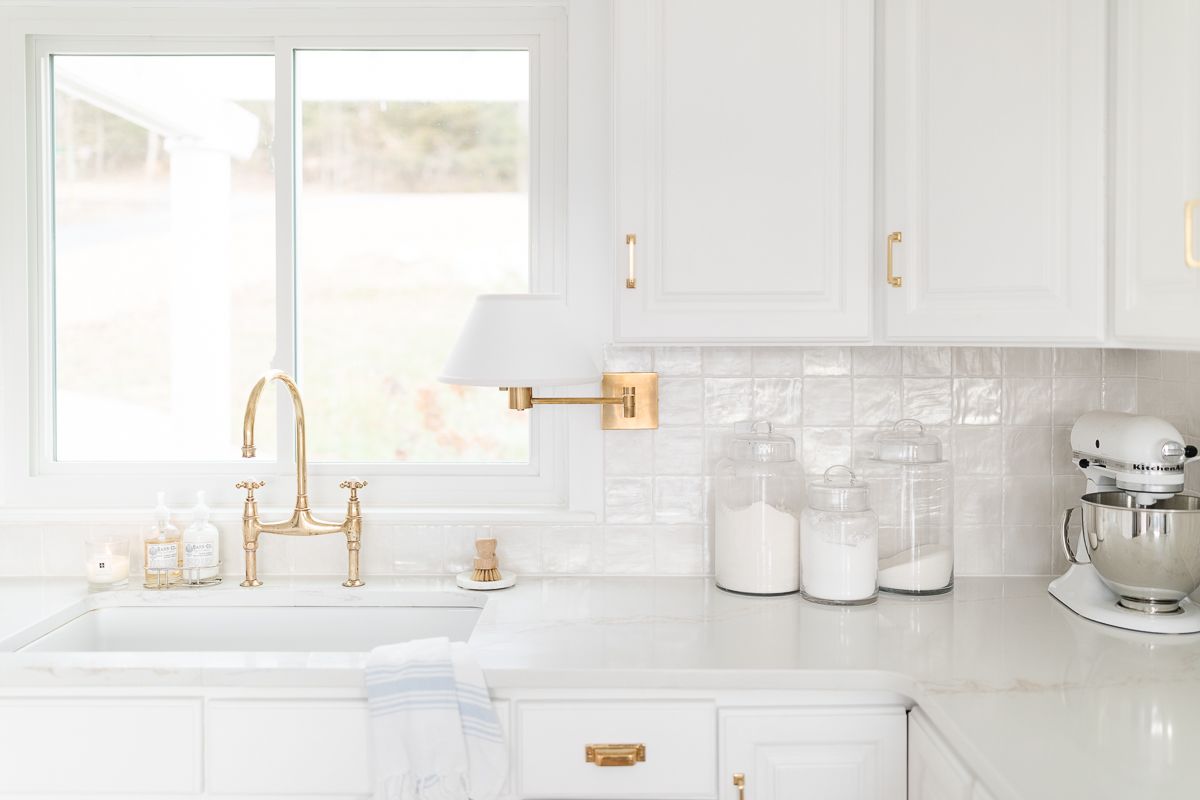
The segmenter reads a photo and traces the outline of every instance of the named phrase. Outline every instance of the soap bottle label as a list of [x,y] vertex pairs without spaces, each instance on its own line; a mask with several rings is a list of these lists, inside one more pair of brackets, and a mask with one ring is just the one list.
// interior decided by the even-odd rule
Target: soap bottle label
[[163,543],[147,542],[145,551],[146,569],[150,571],[174,570],[178,568],[178,542],[167,542]]
[[216,545],[212,542],[186,542],[184,546],[184,568],[191,569],[217,566]]

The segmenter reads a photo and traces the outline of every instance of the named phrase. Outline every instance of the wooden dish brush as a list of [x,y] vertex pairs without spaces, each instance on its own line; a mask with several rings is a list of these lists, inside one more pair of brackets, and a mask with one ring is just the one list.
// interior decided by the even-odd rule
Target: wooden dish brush
[[462,572],[457,577],[457,584],[462,588],[485,591],[506,588],[514,585],[517,577],[511,573],[505,574],[500,571],[498,559],[496,555],[497,542],[496,538],[480,538],[475,541],[476,555],[473,561],[473,570]]
[[475,544],[477,555],[474,559],[473,566],[472,580],[478,582],[491,582],[500,580],[501,576],[498,566],[498,560],[495,554],[497,542],[495,538],[482,538],[476,540]]

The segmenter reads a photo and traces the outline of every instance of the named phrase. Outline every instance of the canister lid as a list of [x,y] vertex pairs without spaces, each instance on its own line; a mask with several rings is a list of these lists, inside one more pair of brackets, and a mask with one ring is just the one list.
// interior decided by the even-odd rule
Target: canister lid
[[860,478],[846,465],[835,465],[826,470],[821,480],[814,481],[809,484],[809,504],[813,509],[828,511],[867,511],[870,507],[869,484]]
[[878,434],[874,437],[875,449],[874,458],[881,461],[908,463],[929,463],[942,461],[942,442],[936,435],[927,432],[923,424],[914,419],[905,419],[897,422],[892,429]]
[[766,462],[783,462],[795,460],[796,448],[794,438],[774,432],[774,426],[768,420],[758,420],[748,424],[740,423],[735,427],[735,431],[729,442],[728,449],[729,457],[734,460]]

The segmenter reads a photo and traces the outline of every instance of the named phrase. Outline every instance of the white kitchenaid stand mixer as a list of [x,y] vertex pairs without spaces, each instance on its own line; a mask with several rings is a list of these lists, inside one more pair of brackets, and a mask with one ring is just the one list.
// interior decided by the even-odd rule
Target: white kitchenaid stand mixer
[[[1176,495],[1184,490],[1184,465],[1198,455],[1195,447],[1182,445],[1183,437],[1166,421],[1152,417],[1112,412],[1087,412],[1077,420],[1071,431],[1072,459],[1087,477],[1086,493],[1122,491],[1134,496],[1141,505]],[[1135,631],[1182,634],[1200,632],[1200,606],[1187,597],[1180,602],[1178,611],[1162,614],[1145,613],[1119,605],[1117,595],[1106,585],[1093,565],[1088,560],[1081,533],[1074,551],[1080,563],[1072,564],[1065,574],[1051,582],[1048,592],[1076,614],[1103,624]]]

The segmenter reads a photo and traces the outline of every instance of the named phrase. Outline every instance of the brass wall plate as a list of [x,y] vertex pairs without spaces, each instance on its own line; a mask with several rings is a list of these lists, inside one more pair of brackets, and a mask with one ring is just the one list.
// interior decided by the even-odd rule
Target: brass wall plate
[[602,381],[602,396],[621,398],[624,388],[631,387],[635,390],[635,416],[631,418],[624,417],[622,404],[602,405],[602,428],[606,430],[632,430],[657,429],[659,425],[659,375],[654,372],[634,372],[612,373],[605,372]]

